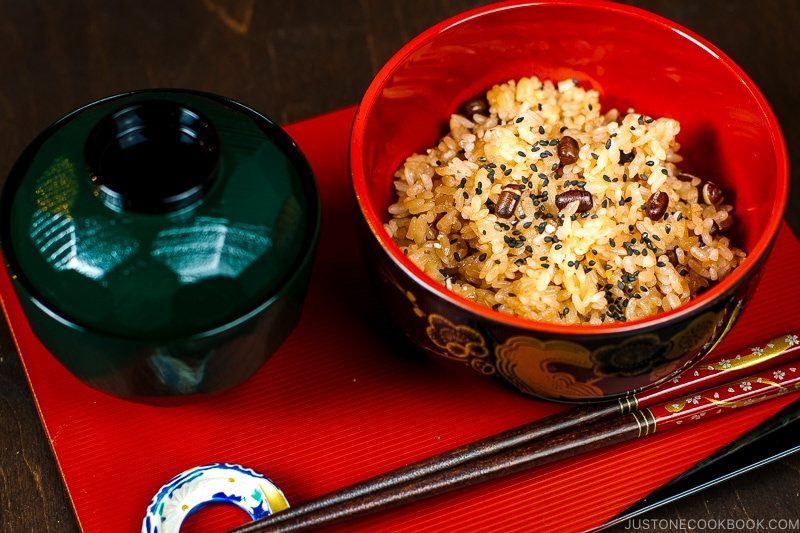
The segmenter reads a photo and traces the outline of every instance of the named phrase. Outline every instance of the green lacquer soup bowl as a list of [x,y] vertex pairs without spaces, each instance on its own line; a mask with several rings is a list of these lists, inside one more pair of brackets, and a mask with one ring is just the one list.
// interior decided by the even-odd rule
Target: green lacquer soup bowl
[[218,392],[242,382],[258,370],[296,325],[304,301],[319,232],[319,198],[313,174],[301,151],[283,130],[255,110],[221,96],[182,90],[144,90],[114,96],[78,109],[50,126],[29,145],[12,168],[2,194],[0,241],[6,266],[33,332],[58,361],[85,384],[121,398],[158,403]]

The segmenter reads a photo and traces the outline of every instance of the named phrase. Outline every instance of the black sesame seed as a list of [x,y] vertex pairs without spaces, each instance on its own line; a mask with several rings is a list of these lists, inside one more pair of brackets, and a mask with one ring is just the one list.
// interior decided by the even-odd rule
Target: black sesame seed
[[502,262],[498,259],[494,261],[495,264],[499,264]]
[[614,239],[612,238],[609,239],[609,243],[612,247],[616,247],[616,243]]
[[526,157],[526,153],[523,151],[518,151],[517,154],[522,157]]
[[545,128],[543,126],[539,126],[539,128],[538,130],[540,134],[544,134],[545,132]]
[[522,122],[524,119],[524,117],[518,117],[515,122],[518,123]]
[[667,175],[668,175],[668,170],[666,168],[662,168],[661,170],[662,174]]
[[558,250],[562,249],[562,245],[561,244],[557,244],[553,247],[557,250]]
[[440,269],[439,272],[442,276],[447,277],[447,273],[444,269]]
[[462,195],[464,199],[469,199],[469,195],[466,191],[462,193],[464,194]]
[[651,167],[655,165],[655,162],[651,160],[649,160],[645,163],[647,166],[651,166]]
[[479,257],[479,261],[484,262],[487,256],[487,254],[486,253],[482,253]]
[[644,123],[644,117],[641,115],[640,114],[637,120],[638,124],[641,125]]
[[671,226],[670,224],[666,224],[665,227],[665,231],[668,235],[669,234],[671,230]]
[[591,155],[591,157],[596,160],[599,158],[599,155],[593,152],[589,154]]
[[459,253],[457,252],[456,251],[453,255],[454,258],[457,262],[461,262],[461,258]]
[[610,149],[611,145],[611,139],[608,139],[605,144],[605,149]]
[[503,174],[505,175],[503,176],[509,176],[512,172],[513,169],[509,168],[505,170]]

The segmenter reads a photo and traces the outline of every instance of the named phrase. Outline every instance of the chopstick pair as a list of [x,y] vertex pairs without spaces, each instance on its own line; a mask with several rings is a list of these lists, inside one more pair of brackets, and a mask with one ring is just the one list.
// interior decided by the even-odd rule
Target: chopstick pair
[[447,492],[608,446],[617,444],[710,417],[734,408],[739,408],[800,389],[800,337],[792,332],[750,348],[740,353],[702,361],[673,380],[652,389],[607,404],[580,405],[564,411],[343,488],[318,498],[234,529],[227,533],[292,533],[308,530]]

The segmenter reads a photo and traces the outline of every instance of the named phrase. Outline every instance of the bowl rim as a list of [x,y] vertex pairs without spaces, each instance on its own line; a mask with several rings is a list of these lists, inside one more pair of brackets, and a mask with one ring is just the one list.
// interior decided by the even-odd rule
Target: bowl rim
[[[604,0],[507,0],[468,10],[443,20],[414,37],[398,50],[376,74],[356,108],[348,145],[348,158],[351,186],[361,216],[380,246],[393,263],[411,277],[426,291],[464,312],[485,321],[516,329],[553,335],[568,335],[574,337],[590,337],[633,333],[659,326],[669,322],[684,320],[703,312],[731,294],[764,263],[783,223],[783,215],[788,197],[789,179],[788,153],[778,120],[764,95],[749,76],[724,52],[698,34],[665,17],[637,7]],[[678,308],[633,321],[596,325],[581,324],[569,325],[540,322],[499,312],[461,297],[434,281],[401,252],[383,227],[383,220],[370,200],[361,158],[363,150],[365,128],[376,100],[386,82],[399,70],[406,59],[438,35],[475,18],[497,12],[537,6],[553,6],[600,11],[636,17],[644,22],[660,26],[679,35],[710,55],[736,78],[750,94],[757,104],[769,130],[776,166],[776,202],[764,230],[743,263],[723,280]]]

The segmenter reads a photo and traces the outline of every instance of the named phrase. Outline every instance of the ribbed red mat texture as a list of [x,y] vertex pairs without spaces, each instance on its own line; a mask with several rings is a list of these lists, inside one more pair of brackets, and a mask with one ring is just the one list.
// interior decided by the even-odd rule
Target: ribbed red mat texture
[[[565,406],[530,399],[484,377],[453,374],[417,353],[393,329],[367,283],[353,231],[354,212],[347,172],[347,137],[355,108],[349,108],[291,125],[286,128],[310,160],[320,186],[323,212],[321,241],[315,269],[301,322],[283,346],[251,380],[210,400],[170,408],[146,406],[115,399],[82,385],[55,361],[30,332],[4,271],[0,277],[0,294],[46,430],[81,526],[88,533],[127,533],[139,530],[148,502],[164,482],[187,468],[211,462],[238,463],[259,471],[274,481],[295,504],[360,480],[559,411]],[[543,531],[578,532],[596,527],[759,423],[792,400],[789,396],[689,426],[329,528],[338,531]],[[716,353],[721,355],[799,328],[788,304],[800,296],[795,267],[800,261],[800,244],[784,224],[754,300]],[[186,521],[182,533],[218,533],[247,521],[247,517],[237,509],[208,507]]]

